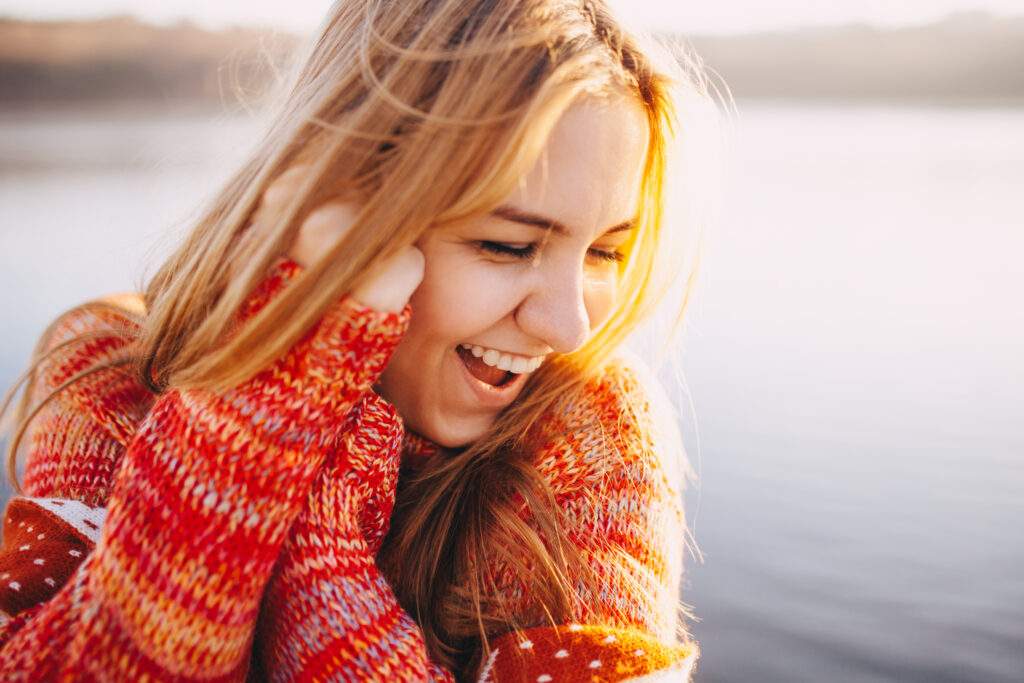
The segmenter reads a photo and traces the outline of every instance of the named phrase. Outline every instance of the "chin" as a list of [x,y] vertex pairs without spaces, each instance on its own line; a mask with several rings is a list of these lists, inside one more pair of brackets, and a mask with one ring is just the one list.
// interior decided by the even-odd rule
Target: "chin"
[[493,419],[481,420],[438,419],[429,424],[417,425],[406,424],[412,431],[444,448],[465,448],[484,436],[493,423]]

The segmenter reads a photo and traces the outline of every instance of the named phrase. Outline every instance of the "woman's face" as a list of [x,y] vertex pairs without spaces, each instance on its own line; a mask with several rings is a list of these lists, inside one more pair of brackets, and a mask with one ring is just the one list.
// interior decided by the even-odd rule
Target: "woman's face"
[[378,393],[396,407],[407,428],[445,447],[465,446],[484,435],[499,413],[517,397],[528,375],[552,353],[567,354],[580,348],[613,311],[618,285],[620,248],[629,236],[636,218],[648,137],[646,120],[639,103],[624,98],[605,102],[581,103],[569,109],[556,125],[540,159],[518,187],[491,215],[458,226],[428,231],[417,244],[425,256],[425,277],[411,299],[413,319],[376,387]]

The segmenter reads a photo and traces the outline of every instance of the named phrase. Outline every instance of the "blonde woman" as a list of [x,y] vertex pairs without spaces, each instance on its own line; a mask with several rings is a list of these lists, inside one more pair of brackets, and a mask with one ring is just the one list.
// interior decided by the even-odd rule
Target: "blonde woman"
[[686,678],[697,654],[677,636],[684,524],[672,462],[681,457],[659,427],[654,387],[615,350],[682,274],[662,212],[675,89],[696,87],[660,73],[599,2],[584,0],[348,0],[336,3],[263,142],[140,296],[89,303],[64,315],[42,337],[20,406],[10,455],[26,454],[21,494],[7,506],[0,563],[0,669],[9,679],[212,680],[625,680],[655,672]]

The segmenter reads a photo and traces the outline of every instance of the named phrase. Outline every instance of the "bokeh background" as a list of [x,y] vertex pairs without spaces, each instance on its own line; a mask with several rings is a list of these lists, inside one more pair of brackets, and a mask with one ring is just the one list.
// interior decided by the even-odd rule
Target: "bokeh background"
[[[638,27],[687,38],[736,96],[723,215],[709,241],[696,300],[679,344],[691,398],[680,403],[681,426],[699,479],[687,492],[690,521],[704,558],[691,557],[683,596],[699,619],[691,628],[703,647],[697,683],[828,681],[859,683],[882,681],[1008,683],[1024,680],[1024,90],[1024,3],[1020,0],[787,1],[721,0],[714,4],[621,0],[619,13]],[[8,386],[23,369],[37,334],[63,309],[106,293],[136,289],[245,151],[259,130],[259,97],[297,37],[311,33],[327,2],[248,3],[4,0],[0,7],[0,385]]]

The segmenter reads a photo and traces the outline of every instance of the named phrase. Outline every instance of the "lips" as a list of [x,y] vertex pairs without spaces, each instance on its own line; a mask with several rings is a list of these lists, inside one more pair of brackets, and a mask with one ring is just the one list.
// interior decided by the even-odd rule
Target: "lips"
[[477,379],[492,386],[499,387],[505,384],[515,376],[515,373],[497,368],[489,365],[480,358],[475,357],[470,350],[459,346],[456,350],[460,358],[470,373]]

